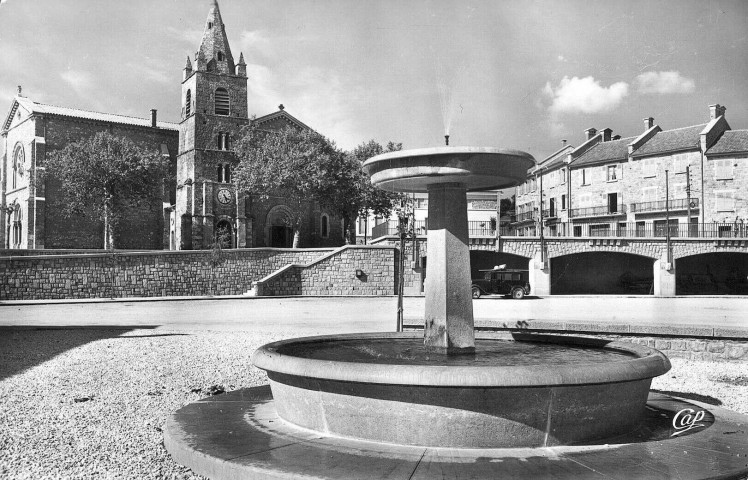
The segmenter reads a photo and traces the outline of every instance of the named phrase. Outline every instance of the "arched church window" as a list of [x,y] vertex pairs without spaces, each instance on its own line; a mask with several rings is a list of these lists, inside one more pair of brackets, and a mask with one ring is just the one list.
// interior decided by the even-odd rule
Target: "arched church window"
[[230,183],[231,181],[231,167],[228,163],[224,167],[224,179],[225,183]]
[[13,221],[13,248],[21,248],[22,232],[22,211],[20,207],[17,207],[14,212]]
[[12,188],[17,188],[20,182],[19,181],[23,176],[25,156],[24,150],[21,144],[18,144],[14,150],[13,161],[13,169]]
[[220,51],[218,51],[217,56],[219,61],[223,61],[224,60],[224,56],[222,52]]
[[189,117],[191,113],[191,91],[192,90],[188,89],[186,94],[185,105],[185,117]]
[[215,92],[215,115],[221,115],[228,116],[230,112],[230,106],[229,95],[226,89],[222,88],[218,88]]
[[324,238],[328,238],[329,236],[329,218],[327,214],[322,214],[320,219],[321,225],[320,224],[321,237]]
[[217,165],[217,180],[218,182],[222,182],[223,180],[223,166],[224,165],[221,164]]
[[208,28],[211,29],[212,29],[213,25],[213,23],[212,22],[208,22]]

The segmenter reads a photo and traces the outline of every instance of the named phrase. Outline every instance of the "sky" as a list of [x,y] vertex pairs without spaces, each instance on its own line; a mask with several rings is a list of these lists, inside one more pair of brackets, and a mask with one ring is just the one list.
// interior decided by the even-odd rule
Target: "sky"
[[[260,116],[276,111],[281,102],[289,113],[348,150],[368,140],[402,142],[405,148],[441,146],[448,130],[451,144],[526,150],[540,161],[560,148],[564,139],[576,146],[583,143],[585,128],[608,128],[625,137],[643,132],[643,118],[651,116],[664,130],[708,122],[710,103],[727,106],[726,118],[733,129],[748,129],[748,1],[660,0],[633,1],[557,0],[550,1],[390,0],[218,0],[235,60],[242,51],[247,64],[249,113]],[[182,72],[186,59],[197,51],[211,2],[203,0],[0,0],[0,108],[6,116],[18,86],[35,102],[146,118],[155,107],[161,120],[179,122]]]

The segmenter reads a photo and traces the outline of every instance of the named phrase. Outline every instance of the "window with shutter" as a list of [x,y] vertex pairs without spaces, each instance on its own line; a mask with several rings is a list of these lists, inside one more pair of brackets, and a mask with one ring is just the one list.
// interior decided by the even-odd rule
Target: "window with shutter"
[[226,89],[222,88],[218,88],[215,92],[215,115],[221,115],[228,116],[230,112],[230,106],[229,95]]

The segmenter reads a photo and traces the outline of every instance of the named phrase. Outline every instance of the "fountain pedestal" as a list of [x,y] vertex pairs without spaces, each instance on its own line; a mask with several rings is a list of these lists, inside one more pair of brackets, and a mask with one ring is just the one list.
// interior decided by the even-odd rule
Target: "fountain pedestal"
[[428,209],[429,219],[427,257],[428,261],[428,272],[425,285],[426,301],[424,321],[424,344],[427,349],[447,354],[466,353],[473,353],[475,349],[473,308],[470,287],[470,264],[468,240],[467,200],[466,187],[461,183],[438,183],[428,186]]

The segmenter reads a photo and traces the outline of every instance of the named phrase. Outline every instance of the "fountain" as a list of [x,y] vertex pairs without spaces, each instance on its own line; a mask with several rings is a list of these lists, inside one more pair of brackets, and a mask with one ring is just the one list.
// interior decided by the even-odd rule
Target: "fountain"
[[[530,155],[520,151],[470,147],[441,147],[388,153],[369,159],[363,166],[376,186],[392,191],[429,193],[428,269],[423,332],[324,336],[287,340],[264,345],[252,357],[253,364],[267,371],[270,386],[247,389],[185,407],[168,421],[164,444],[177,461],[213,478],[432,478],[449,474],[450,478],[537,478],[548,474],[555,478],[650,478],[653,472],[663,473],[662,477],[703,478],[747,468],[745,430],[738,446],[716,464],[702,461],[714,452],[703,446],[720,441],[745,418],[724,410],[649,392],[651,379],[668,371],[671,363],[659,351],[643,346],[599,339],[514,332],[512,338],[496,339],[475,338],[470,284],[466,194],[470,190],[505,189],[518,184],[535,161]],[[682,411],[699,420],[695,431],[672,432]],[[613,474],[626,467],[623,477]],[[688,459],[680,451],[692,451]]]

